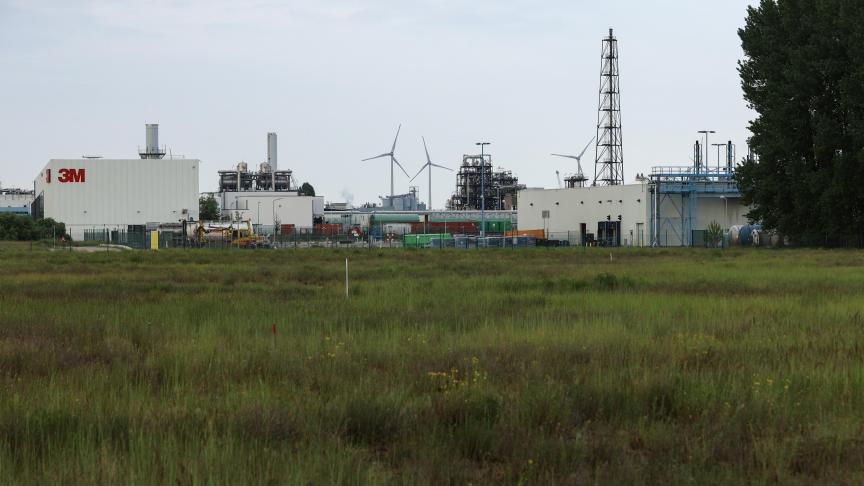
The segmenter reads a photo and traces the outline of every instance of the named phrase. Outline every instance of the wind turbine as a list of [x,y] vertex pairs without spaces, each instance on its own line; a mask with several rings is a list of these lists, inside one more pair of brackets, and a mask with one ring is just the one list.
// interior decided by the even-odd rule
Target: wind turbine
[[397,130],[396,136],[395,138],[390,152],[382,154],[381,155],[361,160],[363,161],[367,161],[387,157],[389,157],[391,162],[391,188],[390,192],[391,200],[394,196],[394,164],[399,166],[401,170],[405,173],[406,177],[410,177],[409,175],[395,157],[395,149],[398,139],[399,134],[401,130],[401,123]]
[[552,154],[551,155],[560,157],[573,159],[577,161],[578,171],[576,175],[573,179],[579,183],[579,187],[583,187],[585,182],[588,180],[584,175],[581,165],[581,159],[584,155],[587,150],[591,145],[595,141],[593,136],[581,153],[577,156],[572,155]]
[[410,180],[412,181],[422,173],[422,171],[428,167],[429,171],[428,169],[429,206],[427,210],[432,210],[432,194],[431,190],[432,182],[432,167],[442,168],[448,170],[452,172],[453,170],[449,168],[433,163],[431,160],[425,140],[425,137],[422,137],[427,160],[426,164],[424,164],[415,176]]

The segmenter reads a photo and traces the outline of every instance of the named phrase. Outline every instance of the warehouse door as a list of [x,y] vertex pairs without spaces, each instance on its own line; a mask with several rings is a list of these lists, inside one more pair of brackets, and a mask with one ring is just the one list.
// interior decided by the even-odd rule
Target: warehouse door
[[620,225],[620,221],[600,221],[598,224],[598,229],[597,238],[599,246],[617,247],[621,245]]

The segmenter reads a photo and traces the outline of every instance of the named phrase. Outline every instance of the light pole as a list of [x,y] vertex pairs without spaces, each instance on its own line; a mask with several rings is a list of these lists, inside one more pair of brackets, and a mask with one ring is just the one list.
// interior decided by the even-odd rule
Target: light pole
[[275,238],[276,230],[276,226],[277,216],[275,208],[275,202],[283,199],[287,199],[284,197],[279,197],[281,198],[277,198],[272,201],[273,210],[272,214],[273,216],[274,236],[274,240]]
[[259,200],[257,203],[257,218],[256,222],[258,226],[258,233],[262,232],[261,231],[260,211],[261,203]]
[[709,134],[715,134],[716,132],[717,131],[709,130],[701,130],[697,132],[697,133],[706,135],[705,136],[705,165],[707,166],[708,155],[709,145],[708,140]]
[[481,238],[485,238],[485,164],[485,146],[492,144],[488,142],[478,142],[475,144],[481,147],[481,227],[480,234]]
[[721,147],[726,147],[726,144],[722,144],[714,143],[716,144],[712,144],[712,146],[717,147],[717,162],[718,172],[720,168],[721,167],[720,162],[720,151]]

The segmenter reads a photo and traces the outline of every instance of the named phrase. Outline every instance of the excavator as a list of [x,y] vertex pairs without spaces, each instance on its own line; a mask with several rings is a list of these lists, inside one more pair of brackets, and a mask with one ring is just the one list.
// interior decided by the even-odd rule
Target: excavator
[[250,219],[228,223],[226,227],[225,223],[206,223],[202,221],[197,222],[192,238],[196,246],[206,246],[208,241],[216,241],[229,244],[234,247],[245,248],[270,248],[270,242],[264,235],[256,234]]

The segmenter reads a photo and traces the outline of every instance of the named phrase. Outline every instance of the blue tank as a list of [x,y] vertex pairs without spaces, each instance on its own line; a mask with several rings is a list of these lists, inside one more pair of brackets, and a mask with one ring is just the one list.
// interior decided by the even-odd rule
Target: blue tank
[[762,231],[762,226],[758,224],[752,225],[748,224],[741,227],[739,231],[738,244],[742,246],[751,246],[753,243],[753,239],[752,235],[754,231]]

